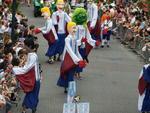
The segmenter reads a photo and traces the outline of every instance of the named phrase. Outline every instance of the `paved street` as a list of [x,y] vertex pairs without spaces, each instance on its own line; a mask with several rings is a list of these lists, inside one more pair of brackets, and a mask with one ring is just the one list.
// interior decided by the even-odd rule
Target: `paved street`
[[[137,90],[138,77],[143,63],[139,61],[141,60],[136,55],[126,48],[121,45],[118,40],[112,39],[111,44],[111,48],[104,48],[94,49],[91,53],[89,59],[90,63],[89,64],[84,71],[82,75],[84,79],[80,81],[77,81],[77,92],[81,97],[81,102],[90,102],[90,113],[138,113],[137,108],[138,93]],[[41,89],[40,97],[40,101],[37,113],[62,113],[63,103],[66,102],[66,96],[63,92],[63,89],[56,86],[56,83],[59,76],[59,72],[60,64],[59,62],[51,65],[46,63],[47,58],[45,56],[45,52],[47,48],[47,44],[41,35],[38,34],[40,47],[38,53],[40,61],[42,65],[44,78]],[[44,24],[43,18],[33,18],[33,8],[21,7],[24,14],[29,17],[29,24],[33,24],[38,27],[42,27]],[[19,111],[14,113],[20,113]]]

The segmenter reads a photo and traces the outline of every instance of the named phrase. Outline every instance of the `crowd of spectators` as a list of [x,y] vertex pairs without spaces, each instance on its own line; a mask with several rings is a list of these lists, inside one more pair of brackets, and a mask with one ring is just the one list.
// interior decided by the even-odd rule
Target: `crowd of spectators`
[[145,37],[150,38],[150,19],[148,13],[149,12],[146,12],[141,9],[135,4],[129,4],[125,6],[126,7],[122,6],[118,7],[117,9],[117,13],[116,18],[115,17],[117,23],[120,24],[121,24],[125,27],[132,30],[136,35],[137,36]]
[[32,51],[37,51],[38,47],[38,44],[37,39],[34,35],[33,29],[34,31],[34,25],[28,26],[27,21],[28,23],[28,18],[18,11],[17,12],[15,16],[15,23],[16,21],[15,28],[15,36],[16,37],[12,38],[17,40],[12,40],[11,37],[11,33],[12,27],[11,29],[12,22],[11,24],[12,16],[11,9],[9,8],[9,4],[5,3],[4,2],[1,6],[0,4],[0,112],[5,113],[11,113],[11,107],[13,103],[17,102],[18,98],[19,99],[18,95],[18,91],[20,91],[19,85],[16,79],[11,70],[13,66],[24,66],[25,62],[26,62],[25,53],[26,49],[25,51],[24,49],[26,45],[32,46]]
[[[150,22],[149,13],[140,8],[139,8],[137,3],[129,3],[129,4],[122,6],[120,6],[116,7],[117,14],[115,18],[116,22],[118,26],[122,26],[123,28],[127,30],[128,29],[133,34],[130,36],[128,35],[124,41],[124,43],[129,44],[131,42],[136,42],[136,41],[144,38],[146,44],[147,43],[150,41]],[[123,37],[123,33],[122,36],[118,36],[121,34],[119,32],[118,34],[117,33],[118,37],[118,38],[122,38]],[[134,48],[136,46],[135,43],[131,43],[134,45],[132,47]],[[124,33],[126,32],[124,31],[123,31]],[[127,31],[126,33],[128,33]]]
[[[133,49],[138,49],[142,50],[141,48],[145,46],[148,48],[150,48],[150,43],[149,45],[150,39],[150,21],[149,12],[148,10],[144,10],[146,9],[144,6],[144,9],[142,8],[139,6],[139,3],[129,3],[123,6],[122,5],[115,7],[116,15],[114,18],[115,22],[118,27],[116,34],[118,39],[119,38],[122,42],[123,44],[128,45]],[[145,57],[150,57],[149,55]],[[150,51],[145,51],[148,52],[150,53]]]

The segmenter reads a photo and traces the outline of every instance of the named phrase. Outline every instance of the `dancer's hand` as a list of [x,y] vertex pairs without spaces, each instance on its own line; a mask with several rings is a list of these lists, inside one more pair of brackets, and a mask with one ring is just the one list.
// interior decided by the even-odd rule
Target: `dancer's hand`
[[79,67],[82,68],[86,67],[86,61],[82,60],[78,62]]
[[100,45],[100,41],[98,39],[95,43],[96,46],[99,46]]
[[39,28],[35,28],[34,31],[35,34],[37,34],[41,32],[41,30]]
[[87,37],[86,39],[85,37],[81,39],[81,42],[87,42]]

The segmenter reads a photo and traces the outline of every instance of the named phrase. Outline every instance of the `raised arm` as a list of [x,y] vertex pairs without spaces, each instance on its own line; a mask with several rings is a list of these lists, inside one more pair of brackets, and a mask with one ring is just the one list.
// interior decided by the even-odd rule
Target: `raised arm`
[[37,59],[37,55],[34,53],[30,55],[28,55],[28,59],[27,62],[24,67],[14,67],[13,69],[13,73],[16,75],[26,74],[27,72],[35,66]]
[[39,28],[43,34],[47,34],[52,28],[52,21],[50,20],[48,20],[45,25],[44,27],[40,28]]
[[71,20],[71,18],[67,15],[69,14],[65,13],[65,20],[66,22],[70,22]]
[[52,21],[53,25],[57,25],[56,13],[55,11],[52,15]]
[[87,30],[86,35],[88,43],[94,47],[95,47],[95,45],[96,41],[91,38],[91,35],[88,29]]

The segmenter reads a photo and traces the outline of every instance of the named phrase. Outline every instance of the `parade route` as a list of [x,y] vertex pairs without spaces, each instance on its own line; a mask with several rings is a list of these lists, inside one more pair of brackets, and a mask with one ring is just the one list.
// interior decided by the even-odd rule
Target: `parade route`
[[[140,75],[140,70],[143,64],[140,60],[140,58],[122,45],[121,45],[119,41],[115,39],[111,39],[111,48],[104,47],[106,48],[101,48],[95,49],[90,53],[89,60],[90,61],[88,65],[82,74],[84,80],[77,81],[77,93],[81,98],[81,102],[90,102],[90,113],[138,113],[137,106],[138,96],[138,92],[137,88],[139,73]],[[62,113],[63,109],[63,105],[66,101],[67,96],[63,93],[63,89],[56,85],[59,75],[60,66],[60,62],[58,62],[51,64],[46,63],[48,57],[45,57],[45,53],[47,49],[47,43],[44,39],[41,34],[37,35],[39,40],[40,47],[38,51],[39,60],[42,65],[43,73],[43,77],[41,89],[40,94],[40,101],[37,109],[37,113]],[[32,24],[36,26],[36,27],[40,27],[44,26],[44,21],[41,17],[35,18],[33,15],[33,7],[20,6],[22,12],[27,16],[29,20],[28,20],[30,25]],[[14,113],[20,113],[18,110]]]

